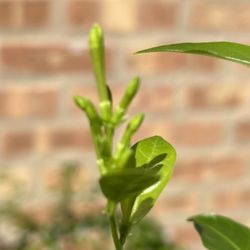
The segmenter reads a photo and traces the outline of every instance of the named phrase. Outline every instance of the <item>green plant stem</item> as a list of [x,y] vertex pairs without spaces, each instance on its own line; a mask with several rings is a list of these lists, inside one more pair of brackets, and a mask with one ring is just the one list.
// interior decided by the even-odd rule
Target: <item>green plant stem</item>
[[105,133],[106,131],[107,145],[109,153],[109,156],[112,157],[113,140],[114,132],[114,128],[112,127],[108,127],[107,125],[106,129]]
[[95,126],[93,126],[92,122],[90,125],[92,137],[93,140],[96,153],[97,159],[100,159],[101,157],[100,143],[99,143],[98,139],[98,135],[97,135]]
[[116,207],[116,203],[112,202],[113,201],[108,201],[107,207],[107,211],[110,227],[112,235],[112,237],[116,250],[123,250],[123,247],[121,243],[120,242],[117,229],[117,227],[118,229],[115,215]]

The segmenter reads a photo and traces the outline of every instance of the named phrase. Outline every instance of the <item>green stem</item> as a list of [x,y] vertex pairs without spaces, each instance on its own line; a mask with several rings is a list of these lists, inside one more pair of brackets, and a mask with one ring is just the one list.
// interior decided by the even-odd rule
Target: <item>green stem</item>
[[[93,123],[90,122],[90,125],[92,137],[94,143],[96,154],[98,161],[101,157],[102,158],[100,146],[101,146],[99,140],[98,141],[98,136],[100,136],[99,132],[100,132]],[[98,134],[97,132],[98,130]]]
[[101,152],[102,151],[101,148],[102,146],[99,140],[103,135],[101,128],[102,124],[101,118],[100,117],[95,107],[91,101],[83,97],[79,96],[75,96],[74,99],[75,102],[77,106],[85,112],[87,117],[88,117],[89,122],[92,136],[96,152],[97,158],[98,159],[100,159],[102,157]]
[[114,128],[112,127],[106,127],[106,131],[107,145],[109,149],[109,155],[112,159],[112,152],[113,144]]
[[123,250],[123,247],[121,243],[120,242],[118,234],[118,229],[115,215],[116,207],[116,203],[112,202],[113,201],[108,201],[107,208],[107,212],[109,220],[110,228],[111,229],[112,237],[116,250]]

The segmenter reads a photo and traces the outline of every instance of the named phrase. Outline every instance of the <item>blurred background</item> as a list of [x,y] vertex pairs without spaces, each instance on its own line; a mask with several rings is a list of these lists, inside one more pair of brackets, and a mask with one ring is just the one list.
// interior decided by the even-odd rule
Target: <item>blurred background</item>
[[[134,51],[162,44],[193,41],[226,40],[250,44],[250,1],[244,0],[106,0],[0,0],[0,208],[1,212],[0,235],[0,249],[101,249],[92,242],[107,242],[105,219],[101,213],[105,205],[97,185],[98,175],[87,121],[84,116],[74,105],[72,95],[84,95],[96,101],[97,97],[88,51],[88,31],[93,23],[97,22],[103,27],[106,37],[108,82],[114,94],[114,102],[118,102],[127,83],[135,75],[141,76],[142,82],[140,91],[130,110],[130,114],[141,111],[146,113],[146,119],[135,141],[143,137],[158,134],[167,139],[177,149],[178,155],[174,176],[151,214],[151,220],[138,235],[146,234],[147,225],[152,225],[148,235],[158,232],[151,242],[159,242],[150,249],[179,249],[179,245],[187,249],[203,249],[194,228],[186,219],[193,214],[213,212],[229,216],[245,224],[250,225],[249,209],[250,205],[250,68],[221,60],[197,56],[174,54],[159,54],[133,55]],[[145,246],[134,245],[130,249],[146,249]]]

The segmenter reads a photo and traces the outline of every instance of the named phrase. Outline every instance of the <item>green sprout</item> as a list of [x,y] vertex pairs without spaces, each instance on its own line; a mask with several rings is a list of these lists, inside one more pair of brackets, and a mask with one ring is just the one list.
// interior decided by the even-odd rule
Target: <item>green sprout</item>
[[103,32],[96,23],[92,28],[89,35],[90,51],[99,99],[99,108],[96,108],[91,101],[84,97],[76,96],[74,98],[76,104],[86,115],[89,121],[93,141],[95,148],[97,158],[97,162],[100,172],[100,186],[103,193],[107,200],[106,212],[109,222],[114,244],[117,250],[122,250],[126,241],[128,235],[133,226],[141,220],[150,210],[163,189],[168,182],[172,174],[176,156],[174,148],[167,142],[159,136],[154,136],[140,141],[132,146],[131,143],[133,135],[139,130],[144,118],[144,113],[139,113],[129,119],[126,128],[117,145],[113,145],[113,138],[116,130],[120,124],[126,121],[128,108],[138,91],[140,85],[140,81],[139,77],[135,77],[131,80],[126,89],[122,98],[117,106],[113,107],[112,98],[112,94],[106,80],[105,67],[105,53]]
[[[103,33],[99,25],[94,25],[90,32],[90,50],[97,88],[100,101],[98,110],[87,98],[78,96],[74,98],[76,103],[85,113],[89,121],[97,158],[97,162],[100,172],[100,178],[99,183],[102,191],[107,200],[106,214],[108,218],[113,240],[116,250],[122,250],[134,225],[141,221],[154,205],[159,196],[171,178],[176,158],[176,150],[166,141],[157,135],[138,141],[135,145],[131,145],[132,137],[138,130],[143,122],[144,114],[137,114],[129,120],[121,138],[117,145],[113,145],[113,138],[117,127],[127,119],[127,111],[139,88],[140,82],[138,76],[132,79],[117,107],[113,107],[112,94],[106,80],[105,69],[105,54]],[[204,246],[211,250],[250,250],[250,229],[228,218],[218,215],[197,215],[188,219],[193,222],[203,242]],[[206,55],[239,63],[250,66],[250,46],[231,42],[204,42],[202,43],[187,43],[164,45],[140,51],[135,54],[158,52],[174,52]]]

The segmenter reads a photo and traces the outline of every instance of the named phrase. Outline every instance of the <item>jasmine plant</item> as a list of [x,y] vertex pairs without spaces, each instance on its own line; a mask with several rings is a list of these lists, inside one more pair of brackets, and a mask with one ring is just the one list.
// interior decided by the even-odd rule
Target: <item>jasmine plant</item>
[[[99,100],[98,108],[87,97],[75,96],[74,100],[76,104],[86,115],[88,119],[95,149],[100,176],[99,182],[102,192],[107,200],[106,213],[108,218],[113,240],[116,250],[122,250],[132,228],[148,213],[171,178],[176,158],[176,152],[172,145],[160,136],[156,135],[142,140],[133,145],[131,143],[133,135],[137,132],[143,122],[144,114],[140,112],[128,120],[127,111],[139,88],[140,82],[139,77],[134,77],[128,85],[118,105],[114,108],[112,100],[112,94],[106,80],[105,67],[105,56],[103,32],[99,26],[94,24],[89,35],[89,43],[93,68]],[[198,215],[190,218],[194,223],[202,238],[204,244],[209,250],[250,250],[250,229],[228,218],[217,215]],[[213,42],[211,43],[185,43],[160,46],[137,52],[138,53],[161,52],[176,52],[198,54],[217,57],[250,65],[250,46],[241,44],[225,42]],[[114,145],[113,140],[116,129],[124,122],[128,123],[118,143]]]
[[74,97],[75,102],[80,109],[84,111],[89,121],[92,136],[95,148],[97,163],[100,173],[100,186],[103,193],[107,200],[106,213],[108,217],[114,243],[116,250],[122,250],[128,235],[132,227],[140,221],[149,211],[168,182],[172,174],[176,156],[175,150],[169,143],[159,136],[154,136],[141,140],[132,146],[131,141],[132,137],[140,127],[143,121],[144,113],[139,113],[128,120],[126,128],[117,145],[113,144],[114,133],[117,128],[128,119],[126,114],[129,107],[139,88],[140,82],[139,77],[135,77],[130,81],[118,106],[113,107],[112,98],[112,94],[107,83],[105,72],[105,62],[104,39],[102,30],[98,25],[94,25],[91,30],[89,36],[90,51],[99,99],[99,107],[95,107],[91,100],[85,97],[77,96]]

